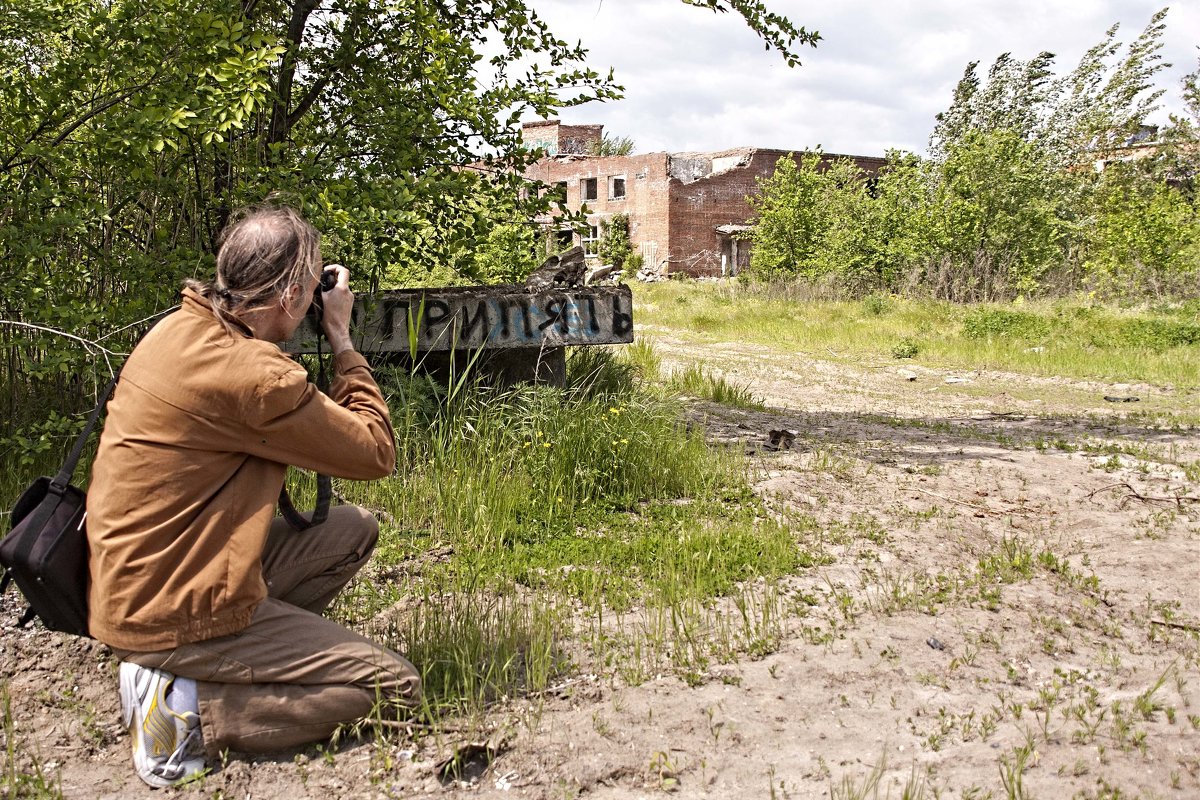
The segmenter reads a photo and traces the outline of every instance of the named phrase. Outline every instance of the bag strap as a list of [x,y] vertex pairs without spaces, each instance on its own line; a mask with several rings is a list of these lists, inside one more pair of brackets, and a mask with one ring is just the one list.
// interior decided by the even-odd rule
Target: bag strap
[[[28,626],[37,615],[32,606],[28,606],[19,619],[18,618],[17,627],[24,628]],[[12,572],[4,568],[2,577],[0,577],[0,595],[3,595],[9,584],[13,582]]]
[[[59,495],[69,483],[88,440],[106,403],[114,391],[124,364],[116,369],[108,384],[99,397],[85,427],[78,437],[61,469],[51,481],[49,489]],[[157,325],[161,318],[180,307],[176,305],[158,312],[141,321],[156,320],[150,329]]]
[[118,368],[109,383],[100,395],[97,403],[90,415],[85,427],[76,440],[67,458],[59,472],[52,480],[50,486],[52,490],[59,494],[70,482],[71,478],[88,440],[95,427],[101,413],[107,401],[111,395],[119,379],[121,368]]

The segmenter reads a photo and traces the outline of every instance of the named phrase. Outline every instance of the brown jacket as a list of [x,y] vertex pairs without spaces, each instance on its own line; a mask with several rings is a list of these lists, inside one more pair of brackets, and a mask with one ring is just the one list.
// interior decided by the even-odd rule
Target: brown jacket
[[261,553],[288,464],[351,480],[385,477],[394,468],[395,450],[388,409],[363,357],[352,350],[337,354],[328,397],[308,382],[305,370],[271,343],[228,333],[212,314],[206,300],[185,289],[183,307],[155,326],[128,358],[109,408],[88,492],[88,536],[90,548],[90,632],[98,640],[126,650],[153,651],[233,633],[245,627],[267,591],[261,575]]

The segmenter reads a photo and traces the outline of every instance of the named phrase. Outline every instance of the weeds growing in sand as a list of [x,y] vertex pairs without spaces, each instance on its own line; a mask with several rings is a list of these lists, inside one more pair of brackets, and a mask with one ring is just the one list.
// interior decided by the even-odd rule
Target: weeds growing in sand
[[[864,776],[859,781],[848,775],[844,776],[839,784],[830,786],[830,800],[875,800],[892,797],[891,786],[884,788],[882,779],[887,769],[887,759],[881,756],[877,764]],[[921,800],[926,797],[927,783],[927,774],[914,762],[899,795],[900,800]]]
[[1027,767],[1027,763],[1035,751],[1032,741],[1027,739],[1026,743],[1020,747],[1016,747],[1009,753],[1001,756],[999,763],[999,769],[1001,782],[1007,800],[1026,800],[1031,796],[1026,793],[1023,784],[1023,776]]
[[61,800],[63,796],[59,777],[48,775],[40,757],[21,743],[22,736],[16,727],[11,708],[11,700],[7,684],[0,682],[0,723],[4,736],[4,761],[0,776],[0,796],[8,798],[27,798],[31,800]]

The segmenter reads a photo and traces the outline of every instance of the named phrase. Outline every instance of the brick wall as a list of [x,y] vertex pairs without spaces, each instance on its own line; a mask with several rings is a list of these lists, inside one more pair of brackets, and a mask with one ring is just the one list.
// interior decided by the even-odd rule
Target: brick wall
[[[726,259],[726,268],[732,266],[734,254],[729,235],[717,233],[717,226],[744,224],[751,219],[751,210],[746,197],[757,192],[758,180],[771,176],[779,159],[788,155],[788,151],[746,148],[709,154],[682,154],[670,157],[675,162],[669,169],[674,176],[669,183],[669,240],[671,244],[667,268],[671,272],[683,272],[696,276],[721,275],[723,255]],[[886,163],[884,158],[851,157],[863,169],[873,176]],[[743,257],[749,252],[749,243],[742,241],[737,246]],[[825,154],[822,165],[845,156]],[[713,168],[705,174],[704,159],[708,160]],[[798,163],[800,155],[792,154]]]
[[544,120],[524,123],[522,127],[522,141],[531,148],[540,147],[550,156],[587,153],[592,144],[601,140],[603,135],[603,125],[563,125],[557,120]]
[[[636,252],[642,252],[647,266],[663,272],[683,272],[696,276],[720,275],[723,267],[735,270],[747,262],[750,242],[733,242],[731,234],[718,232],[718,226],[741,226],[750,221],[751,209],[745,198],[757,192],[758,180],[772,174],[778,160],[790,152],[747,147],[710,153],[655,153],[626,156],[596,157],[562,151],[560,155],[544,158],[526,170],[526,177],[551,186],[565,182],[567,208],[575,211],[586,205],[588,222],[595,226],[617,214],[628,214],[631,242]],[[554,120],[523,125],[523,137],[529,143],[561,143],[602,136],[602,126],[564,126]],[[860,168],[874,176],[886,163],[883,158],[852,156]],[[624,198],[612,196],[613,178],[624,179]],[[594,181],[595,199],[583,199],[584,181]],[[847,156],[824,154],[822,165]]]
[[[545,158],[528,168],[525,173],[526,178],[538,180],[552,187],[561,182],[566,183],[566,206],[574,212],[586,204],[589,223],[597,225],[616,214],[626,214],[629,218],[631,243],[636,251],[645,252],[648,261],[662,261],[669,249],[668,198],[667,153],[652,153],[634,156]],[[625,195],[622,200],[610,196],[610,178],[624,178]],[[596,181],[596,199],[584,201],[581,196],[583,180]]]

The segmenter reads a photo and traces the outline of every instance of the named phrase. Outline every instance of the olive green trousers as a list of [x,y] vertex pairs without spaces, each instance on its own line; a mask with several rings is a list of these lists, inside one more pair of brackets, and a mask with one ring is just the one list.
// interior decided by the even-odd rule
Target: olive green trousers
[[248,627],[238,633],[155,652],[114,651],[120,659],[196,680],[202,734],[210,760],[226,750],[256,753],[273,752],[328,738],[341,724],[354,722],[382,707],[384,712],[414,708],[420,701],[420,679],[413,665],[400,655],[320,615],[369,558],[378,537],[378,524],[368,512],[353,506],[333,507],[326,522],[298,533],[279,518],[273,523],[262,559],[269,597],[258,606]]

